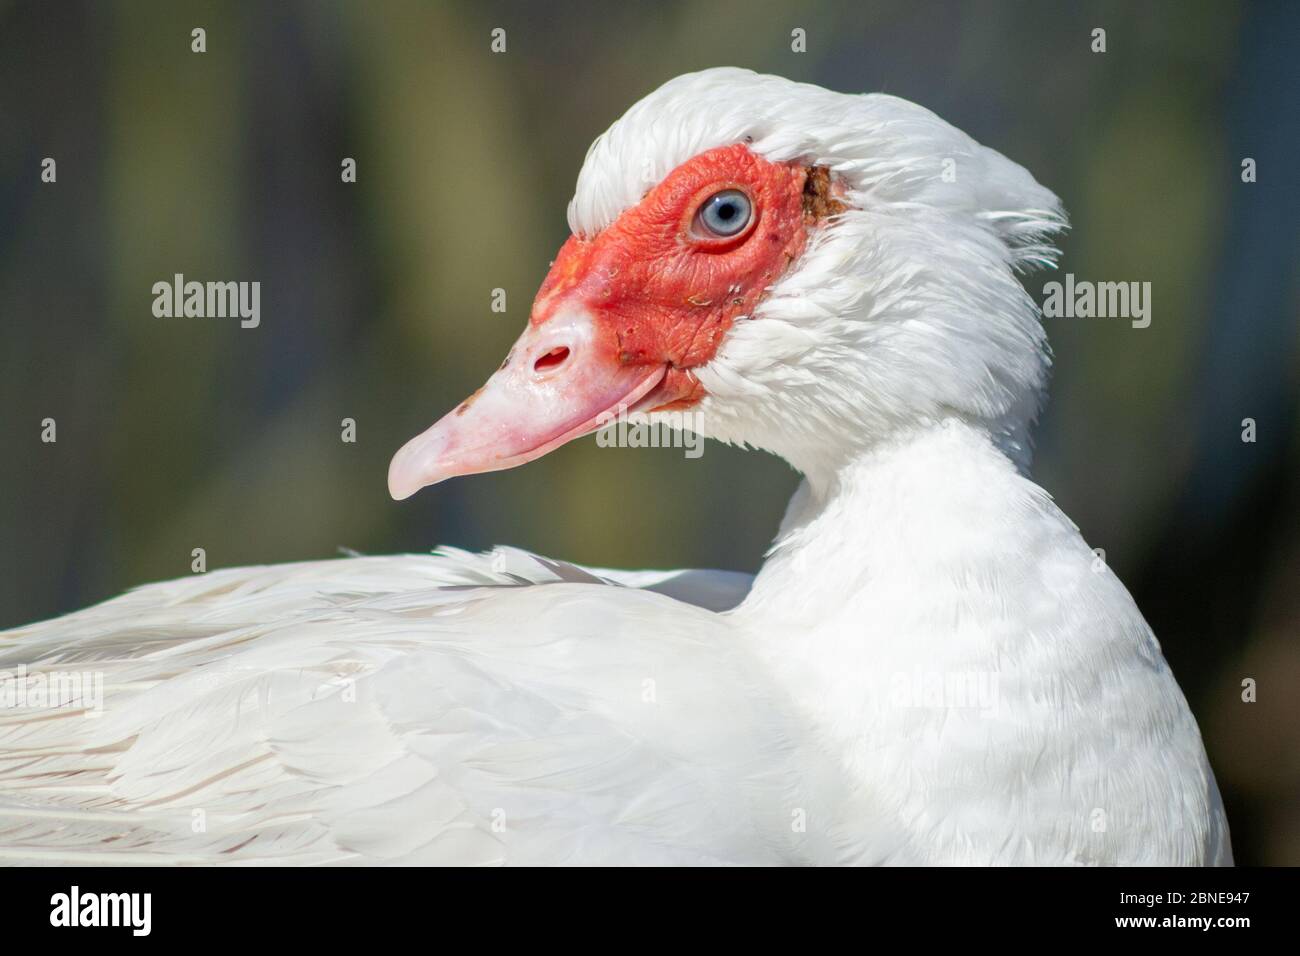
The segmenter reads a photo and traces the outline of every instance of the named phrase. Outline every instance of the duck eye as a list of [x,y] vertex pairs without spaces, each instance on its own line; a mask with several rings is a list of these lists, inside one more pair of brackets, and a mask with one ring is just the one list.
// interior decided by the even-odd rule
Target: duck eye
[[732,189],[722,191],[712,196],[700,207],[696,218],[706,233],[716,237],[724,238],[734,236],[743,230],[749,222],[752,214],[752,206],[748,197],[742,191]]

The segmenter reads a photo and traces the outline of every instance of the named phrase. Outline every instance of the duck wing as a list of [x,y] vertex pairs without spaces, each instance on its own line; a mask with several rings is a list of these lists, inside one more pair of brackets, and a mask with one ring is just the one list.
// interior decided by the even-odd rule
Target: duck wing
[[[0,861],[111,864],[205,863],[773,863],[810,861],[836,854],[834,834],[792,824],[802,813],[831,820],[818,802],[839,791],[838,770],[823,763],[727,617],[660,591],[677,587],[717,598],[727,580],[648,575],[645,589],[614,582],[610,575],[508,549],[504,554],[373,557],[219,571],[143,587],[93,608],[0,635],[0,669],[30,694],[0,712]],[[80,697],[71,693],[71,676],[84,680]]]

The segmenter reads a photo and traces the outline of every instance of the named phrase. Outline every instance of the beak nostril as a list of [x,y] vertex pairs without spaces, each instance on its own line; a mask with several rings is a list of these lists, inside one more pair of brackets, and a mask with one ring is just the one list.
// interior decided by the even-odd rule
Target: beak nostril
[[534,365],[534,371],[538,373],[549,371],[563,364],[571,353],[567,347],[560,346],[552,349],[537,359]]

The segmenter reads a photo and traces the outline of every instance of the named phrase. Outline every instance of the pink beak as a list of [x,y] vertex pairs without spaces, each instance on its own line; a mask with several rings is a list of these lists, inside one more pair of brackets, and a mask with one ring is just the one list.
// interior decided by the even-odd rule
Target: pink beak
[[478,392],[398,450],[389,467],[388,488],[394,500],[403,500],[422,488],[453,477],[510,468],[537,459],[564,443],[599,429],[624,406],[629,413],[659,385],[668,371],[667,365],[623,364],[614,343],[603,341],[592,315],[584,307],[569,306],[540,325],[529,324],[500,368]]

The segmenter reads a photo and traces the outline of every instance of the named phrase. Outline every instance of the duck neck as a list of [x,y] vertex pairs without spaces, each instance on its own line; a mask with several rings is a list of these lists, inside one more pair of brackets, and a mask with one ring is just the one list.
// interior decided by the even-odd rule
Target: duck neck
[[739,614],[753,615],[774,638],[783,642],[813,640],[824,631],[849,632],[855,642],[887,639],[886,635],[864,633],[882,601],[910,603],[922,614],[927,583],[940,587],[947,582],[935,576],[958,574],[961,566],[980,563],[990,543],[978,517],[987,511],[991,486],[1025,481],[985,428],[959,419],[948,419],[915,428],[868,448],[836,468],[808,474],[791,501],[776,540]]
[[[844,767],[877,794],[883,793],[881,779],[909,780],[916,750],[899,744],[910,739],[921,711],[914,706],[937,680],[945,688],[952,685],[957,705],[985,715],[998,706],[1000,690],[992,679],[1009,644],[1030,638],[1000,622],[1008,602],[1007,579],[1027,579],[1025,543],[1041,492],[1026,480],[984,429],[954,419],[917,429],[865,452],[836,471],[808,476],[792,500],[780,533],[746,600],[731,613],[775,682],[839,753]],[[944,777],[950,756],[936,751],[930,771],[936,781]]]

